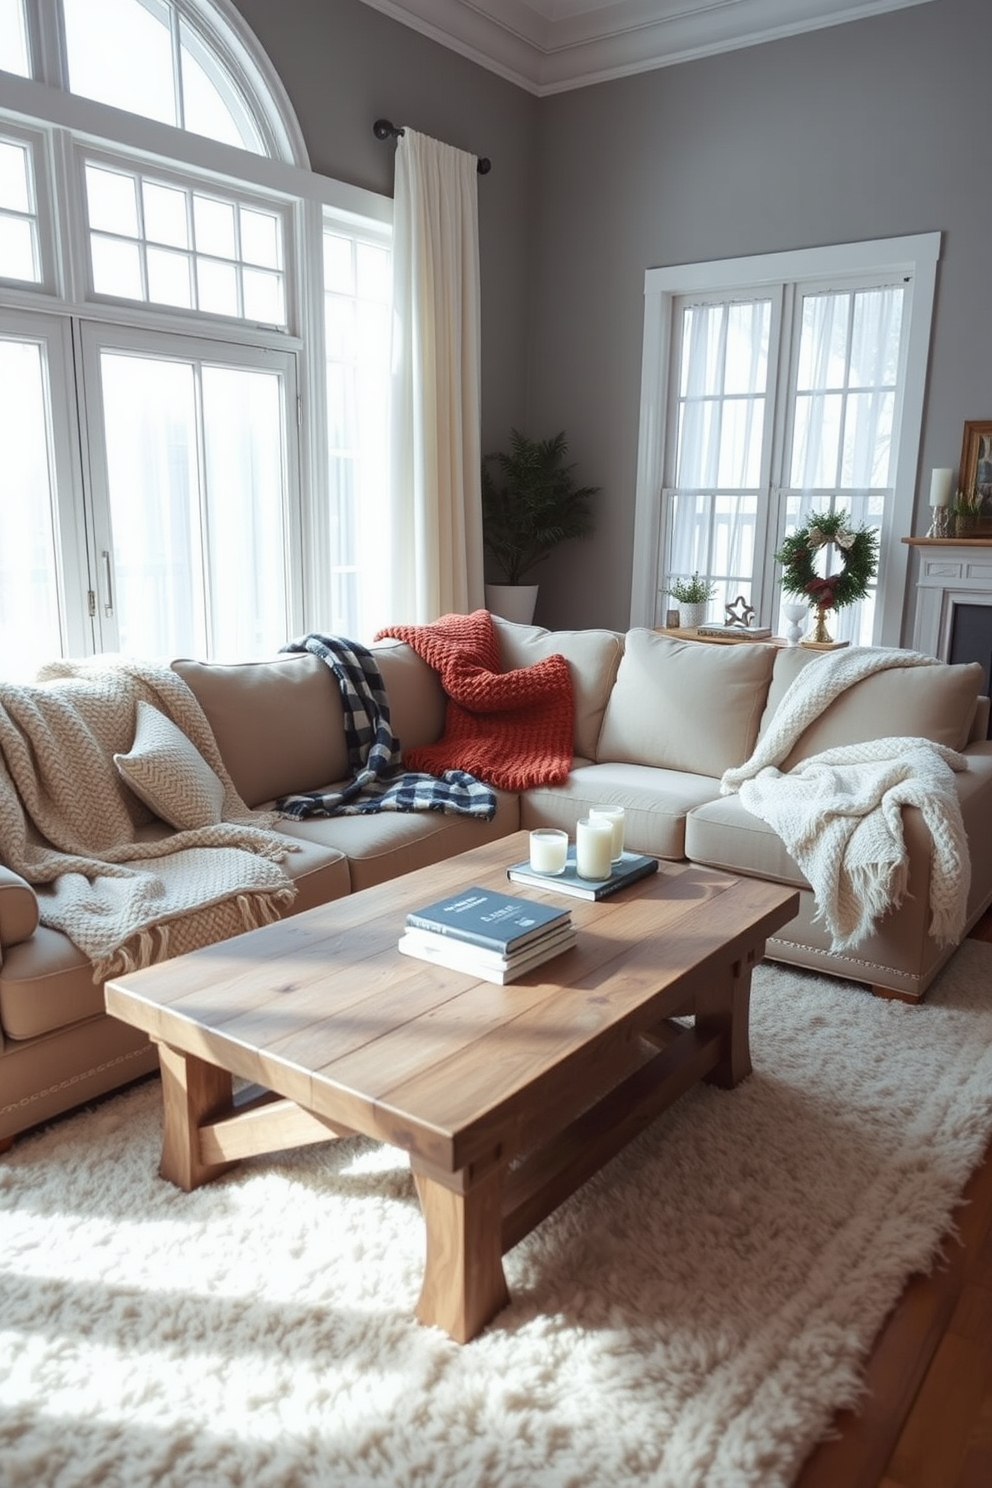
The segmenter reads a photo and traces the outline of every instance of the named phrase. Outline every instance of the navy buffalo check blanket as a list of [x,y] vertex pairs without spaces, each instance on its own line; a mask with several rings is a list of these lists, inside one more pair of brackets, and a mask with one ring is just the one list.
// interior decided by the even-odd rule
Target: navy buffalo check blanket
[[338,685],[342,699],[349,766],[355,774],[341,791],[294,794],[279,799],[275,806],[285,817],[296,818],[391,811],[404,812],[430,810],[491,820],[497,806],[493,789],[467,772],[450,768],[439,775],[404,771],[401,764],[399,743],[392,731],[387,696],[372,652],[354,641],[312,633],[281,648],[282,652],[309,652],[321,658],[330,669]]

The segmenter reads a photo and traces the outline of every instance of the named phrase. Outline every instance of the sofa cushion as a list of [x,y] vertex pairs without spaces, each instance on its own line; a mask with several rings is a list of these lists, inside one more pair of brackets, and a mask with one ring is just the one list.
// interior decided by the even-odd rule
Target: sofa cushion
[[551,631],[538,627],[515,624],[493,616],[503,671],[527,667],[553,654],[562,655],[568,664],[573,690],[575,714],[574,723],[574,750],[577,755],[589,758],[594,757],[605,710],[623,653],[624,639],[618,632],[597,629]]
[[194,830],[222,821],[225,796],[225,786],[193,744],[172,720],[143,700],[137,702],[135,735],[130,751],[113,755],[116,768],[128,787],[160,818],[178,830]]
[[531,788],[521,799],[521,827],[551,826],[566,830],[574,840],[576,822],[594,806],[623,805],[625,812],[625,848],[672,860],[684,859],[686,819],[693,808],[715,797],[719,785],[709,776],[634,764],[576,761],[566,782],[561,785]]
[[349,776],[340,691],[328,666],[313,654],[289,653],[270,660],[238,664],[207,663],[188,659],[173,660],[172,666],[192,690],[209,721],[225,765],[241,798],[252,808],[281,796],[318,789],[325,782]]
[[[958,750],[966,747],[985,678],[980,663],[950,664],[936,662],[931,666],[897,666],[880,671],[854,684],[832,702],[828,709],[808,726],[780,765],[786,771],[802,760],[839,745],[858,743],[884,736],[925,738]],[[799,647],[778,649],[765,713],[761,720],[760,735],[764,735],[788,687],[803,667],[821,660],[825,653]]]
[[435,743],[443,734],[445,718],[445,695],[437,672],[405,642],[387,638],[373,644],[370,648],[380,672],[388,703],[391,729],[398,740],[401,750],[412,749]]
[[709,645],[695,641],[679,641],[641,628],[627,633],[623,658],[608,703],[596,754],[598,760],[626,761],[717,777],[733,765],[741,764],[753,749],[768,690],[776,648],[762,644]]

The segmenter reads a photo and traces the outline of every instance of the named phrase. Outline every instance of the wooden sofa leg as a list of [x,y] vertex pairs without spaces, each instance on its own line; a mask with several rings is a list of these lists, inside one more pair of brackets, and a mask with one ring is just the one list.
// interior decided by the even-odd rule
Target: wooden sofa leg
[[0,1156],[11,1150],[14,1144],[14,1136],[7,1136],[5,1137],[0,1137]]
[[875,985],[871,985],[870,990],[872,995],[890,1000],[896,1000],[910,1004],[916,1004],[921,1001],[921,997],[909,992]]

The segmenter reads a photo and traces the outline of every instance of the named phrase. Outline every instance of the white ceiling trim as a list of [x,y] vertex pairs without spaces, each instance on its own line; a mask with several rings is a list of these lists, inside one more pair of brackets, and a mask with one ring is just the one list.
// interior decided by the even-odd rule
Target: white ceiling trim
[[529,0],[364,0],[367,4],[535,94],[542,96],[924,3],[929,0]]

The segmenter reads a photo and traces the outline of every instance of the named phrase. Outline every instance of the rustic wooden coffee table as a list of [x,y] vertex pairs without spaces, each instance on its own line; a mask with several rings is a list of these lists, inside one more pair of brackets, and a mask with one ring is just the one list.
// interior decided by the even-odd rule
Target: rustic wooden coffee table
[[[662,863],[659,872],[600,903],[507,884],[505,867],[527,855],[525,832],[255,931],[106,983],[108,1012],[146,1031],[160,1045],[164,1114],[161,1174],[187,1191],[218,1176],[240,1158],[361,1133],[408,1152],[426,1226],[426,1262],[416,1316],[463,1342],[476,1335],[509,1300],[501,1257],[665,1108],[701,1078],[730,1087],[749,1074],[748,1011],[752,967],[763,957],[765,939],[796,913],[799,895],[786,888],[681,864]],[[506,987],[402,956],[395,947],[407,912],[470,883],[569,905],[578,933],[578,945]],[[233,1097],[232,1074],[259,1088]]]

